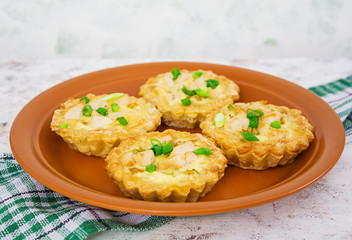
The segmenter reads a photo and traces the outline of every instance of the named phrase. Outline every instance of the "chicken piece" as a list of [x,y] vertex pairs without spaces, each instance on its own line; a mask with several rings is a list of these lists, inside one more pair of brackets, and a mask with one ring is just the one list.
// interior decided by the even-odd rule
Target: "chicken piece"
[[144,151],[137,153],[134,157],[134,159],[137,165],[144,166],[146,166],[154,162],[155,160],[155,156],[153,151],[151,150],[146,150],[148,151]]
[[89,103],[94,111],[93,112],[95,112],[95,110],[96,110],[101,107],[104,108],[107,106],[108,106],[108,105],[107,101],[103,100],[96,100],[94,101],[93,101]]
[[185,155],[185,160],[187,164],[190,164],[197,159],[197,155],[194,153],[190,151],[189,153],[188,151]]
[[164,79],[167,84],[170,88],[174,88],[175,87],[175,83],[173,79],[172,81],[172,75],[171,73],[167,73],[166,75],[165,73]]
[[255,102],[248,106],[249,109],[255,110],[259,110],[264,112],[268,109],[265,108],[266,101],[259,101]]
[[158,167],[160,170],[173,169],[178,169],[183,167],[187,165],[186,159],[184,154],[180,155],[177,155],[173,157],[163,161],[158,162]]
[[113,121],[110,118],[102,116],[94,116],[94,118],[93,116],[89,125],[92,128],[98,128],[103,126],[106,125],[110,124]]
[[134,156],[135,155],[131,152],[126,152],[128,153],[123,153],[125,154],[121,155],[120,159],[119,159],[122,165],[125,166],[133,166],[134,162],[133,158]]
[[225,120],[224,128],[226,132],[227,131],[232,133],[238,131],[247,130],[248,128],[249,123],[249,119],[247,118],[246,113],[242,112],[233,117]]
[[204,77],[202,76],[200,77],[195,80],[195,84],[196,84],[198,88],[206,87],[207,85]]
[[172,141],[172,140],[171,136],[168,135],[164,137],[158,139],[161,143],[165,143],[163,142],[167,143],[171,141]]
[[64,117],[67,119],[81,119],[79,118],[83,117],[83,108],[84,104],[79,104],[69,109],[66,113]]
[[116,102],[119,106],[120,108],[125,106],[129,104],[130,102],[129,97],[126,95],[122,96],[124,97],[119,98]]
[[177,155],[183,155],[187,152],[189,152],[195,150],[195,148],[194,144],[190,141],[186,142],[182,144],[175,147],[174,148],[170,155],[170,159],[171,158]]

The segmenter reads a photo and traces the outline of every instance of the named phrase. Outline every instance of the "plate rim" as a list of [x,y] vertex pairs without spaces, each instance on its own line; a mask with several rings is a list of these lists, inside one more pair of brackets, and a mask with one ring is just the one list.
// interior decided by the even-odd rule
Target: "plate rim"
[[[27,103],[19,112],[13,122],[10,131],[10,145],[16,160],[26,172],[43,185],[65,196],[91,205],[113,210],[142,214],[165,216],[185,216],[206,215],[238,210],[253,207],[277,200],[286,197],[304,189],[316,182],[328,173],[333,167],[339,159],[343,151],[345,144],[345,133],[340,119],[334,110],[321,98],[312,92],[292,82],[266,73],[235,66],[205,62],[177,61],[165,61],[161,62],[154,62],[140,63],[118,66],[83,74],[64,81],[51,87],[39,94]],[[21,126],[19,125],[20,120],[31,105],[49,94],[56,89],[64,87],[89,76],[102,74],[129,68],[138,68],[149,65],[184,65],[205,66],[209,69],[217,67],[224,67],[242,71],[256,75],[264,75],[279,81],[283,81],[288,85],[299,89],[314,98],[326,107],[331,115],[337,122],[336,128],[338,133],[344,135],[343,139],[339,139],[339,147],[335,153],[335,157],[324,170],[310,178],[310,181],[299,184],[293,184],[296,186],[291,186],[290,191],[285,190],[285,194],[276,195],[278,194],[271,195],[272,191],[277,189],[284,185],[296,183],[291,181],[285,184],[281,182],[261,191],[238,197],[234,199],[189,203],[170,203],[150,202],[130,199],[124,197],[114,196],[91,189],[87,193],[88,197],[96,197],[102,194],[109,199],[118,199],[120,205],[117,206],[112,203],[105,201],[83,197],[66,190],[60,187],[46,179],[47,175],[43,176],[38,175],[26,162],[19,150],[16,144],[16,134]],[[141,205],[145,208],[139,208],[131,207],[129,203]],[[253,197],[258,196],[258,194],[263,197],[261,200],[253,201]],[[307,175],[309,176],[309,172],[304,171],[298,180]],[[249,203],[240,202],[244,198],[252,201]],[[42,160],[43,156],[33,156]],[[241,204],[234,205],[237,199]],[[62,176],[54,170],[52,174],[56,174]],[[205,204],[208,208],[204,209]],[[173,206],[170,210],[170,204]]]

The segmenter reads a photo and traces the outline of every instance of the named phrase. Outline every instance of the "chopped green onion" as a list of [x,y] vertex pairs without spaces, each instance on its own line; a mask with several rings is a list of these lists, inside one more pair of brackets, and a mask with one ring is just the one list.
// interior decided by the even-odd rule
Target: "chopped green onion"
[[121,125],[124,126],[128,125],[128,124],[127,120],[123,117],[120,117],[115,120],[118,120]]
[[131,151],[135,154],[139,153],[139,150],[138,149],[134,149]]
[[179,75],[180,77],[181,73],[178,68],[173,68],[171,71],[171,72],[173,75],[173,80],[176,80],[178,77]]
[[243,138],[248,141],[259,141],[259,140],[253,133],[249,132],[242,132],[244,133],[240,133]]
[[152,145],[152,146],[157,145],[162,145],[160,141],[157,139],[151,138],[150,141]]
[[108,115],[108,110],[105,108],[99,107],[101,108],[99,108],[95,111],[104,116],[106,116]]
[[257,118],[250,118],[249,125],[249,127],[253,128],[257,128],[258,126],[258,122]]
[[185,97],[187,98],[181,99],[181,103],[185,106],[189,106],[191,103],[191,101],[189,97]]
[[200,174],[196,169],[192,169],[195,173]]
[[196,79],[203,75],[203,72],[199,71],[198,71],[194,73],[193,73],[192,77],[194,78],[192,79]]
[[228,109],[232,111],[233,109],[234,111],[234,106],[231,104],[230,104],[226,107],[228,107]]
[[159,156],[159,155],[163,154],[163,146],[161,145],[154,145],[149,149],[153,151],[155,156]]
[[124,94],[125,93],[114,93],[110,94],[100,99],[101,100],[112,101],[122,97]]
[[191,96],[192,96],[196,94],[194,90],[188,90],[186,86],[184,84],[182,90],[186,95]]
[[87,117],[91,116],[93,110],[91,106],[92,105],[86,105],[83,109],[83,115]]
[[156,169],[156,165],[153,163],[150,164],[146,166],[146,171],[150,173],[154,172]]
[[213,88],[211,89],[215,89],[219,84],[219,81],[214,79],[208,79],[207,81],[206,79],[207,87]]
[[85,100],[85,102],[87,105],[90,101],[91,100],[87,97],[85,96],[81,98],[80,101]]
[[281,125],[279,121],[275,121],[271,122],[270,126],[271,124],[271,127],[278,129],[281,128]]
[[68,124],[66,123],[62,124],[60,124],[59,127],[61,129],[68,128]]
[[249,118],[260,117],[264,115],[264,112],[263,112],[259,110],[254,110],[247,113],[247,118]]
[[193,154],[194,153],[197,155],[211,155],[212,153],[210,149],[203,147],[193,150]]
[[224,126],[225,121],[225,117],[223,113],[218,113],[214,118],[215,125],[216,127],[220,127]]
[[202,87],[202,88],[195,89],[194,92],[198,95],[203,97],[207,97],[211,95],[206,91],[208,91],[206,87]]
[[118,112],[119,110],[119,105],[117,103],[113,103],[112,102],[111,107],[112,112]]
[[173,146],[171,141],[168,142],[168,143],[163,146],[163,154],[166,155],[172,152],[173,150]]

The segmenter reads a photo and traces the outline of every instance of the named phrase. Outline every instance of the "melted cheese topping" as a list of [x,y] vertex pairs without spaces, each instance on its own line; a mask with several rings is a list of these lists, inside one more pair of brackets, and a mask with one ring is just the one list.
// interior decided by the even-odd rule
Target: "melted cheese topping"
[[[173,150],[170,154],[155,156],[152,150],[147,149],[139,152],[138,153],[128,152],[124,154],[121,161],[125,168],[132,172],[137,179],[147,179],[158,182],[159,184],[163,182],[169,183],[171,175],[174,182],[176,175],[179,181],[186,176],[194,174],[198,175],[211,166],[210,155],[197,155],[192,151],[200,147],[192,141],[186,141],[174,142],[174,146]],[[146,171],[146,166],[150,164],[155,164],[156,170],[151,174]],[[159,139],[162,145],[170,141],[163,141],[163,139]]]
[[[201,105],[210,103],[214,98],[221,98],[226,96],[231,91],[231,95],[239,95],[235,90],[226,88],[225,86],[220,83],[215,89],[209,88],[211,87],[206,88],[207,85],[206,80],[211,79],[216,79],[217,75],[210,71],[201,71],[204,73],[199,77],[194,80],[192,76],[195,71],[181,71],[182,74],[178,76],[177,80],[173,80],[173,76],[171,72],[166,73],[157,79],[155,91],[160,94],[167,93],[163,96],[163,100],[167,102],[168,105],[182,105],[181,100],[187,97],[191,97],[192,105]],[[202,97],[198,95],[189,96],[182,91],[183,85],[189,90],[193,90],[205,87],[210,95],[209,97]]]
[[[234,135],[238,135],[240,131],[241,132],[252,132],[258,138],[262,141],[266,141],[273,137],[278,138],[287,138],[295,136],[300,135],[302,132],[296,122],[298,120],[292,116],[288,111],[280,111],[280,107],[272,105],[266,105],[266,101],[258,101],[260,102],[248,103],[239,103],[235,104],[235,109],[232,111],[228,111],[225,118],[224,130]],[[247,112],[254,110],[258,110],[263,111],[264,115],[258,118],[258,128],[249,128],[249,118],[247,118]],[[278,121],[282,126],[278,129],[274,128],[270,125],[273,121]]]
[[[135,102],[132,98],[125,94],[120,98],[110,101],[103,100],[104,95],[99,96],[92,98],[88,104],[81,102],[78,104],[74,105],[69,108],[63,113],[65,121],[67,121],[70,128],[78,130],[90,130],[102,128],[107,128],[113,126],[124,129],[128,129],[136,125],[140,119],[144,119],[147,114],[148,114],[147,109]],[[83,108],[89,104],[92,108],[92,114],[88,117],[83,115]],[[128,125],[122,126],[116,118],[123,117],[128,121]],[[110,105],[114,103],[118,104],[119,108],[119,112],[113,112]],[[108,114],[105,116],[96,111],[100,108],[105,108]]]

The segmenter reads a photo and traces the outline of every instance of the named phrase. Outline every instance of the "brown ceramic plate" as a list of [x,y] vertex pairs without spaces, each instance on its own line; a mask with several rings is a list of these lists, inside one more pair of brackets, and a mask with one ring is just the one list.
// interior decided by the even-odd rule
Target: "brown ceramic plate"
[[[137,213],[155,215],[169,215],[178,216],[211,214],[248,208],[273,201],[290,195],[307,187],[321,178],[332,168],[339,158],[344,148],[344,130],[340,120],[332,108],[312,92],[285,80],[269,75],[236,67],[205,63],[187,62],[159,62],[124,66],[104,70],[83,75],[64,82],[49,89],[37,96],[24,107],[13,122],[10,135],[10,141],[13,153],[19,163],[28,174],[47,187],[63,195],[82,202],[108,209]],[[300,109],[316,128],[316,139],[307,150],[302,153],[292,164],[263,171],[244,170],[231,166],[227,167],[225,175],[205,197],[196,203],[165,203],[134,200],[125,197],[116,185],[109,178],[104,169],[104,159],[85,156],[69,148],[63,140],[49,129],[51,118],[55,109],[59,108],[60,104],[72,97],[77,98],[90,93],[99,94],[117,92],[125,92],[131,95],[137,96],[141,85],[150,77],[169,70],[175,67],[192,70],[202,69],[211,70],[218,74],[224,75],[235,81],[241,88],[241,101],[267,100],[271,103]],[[162,125],[159,130],[166,129]]]

